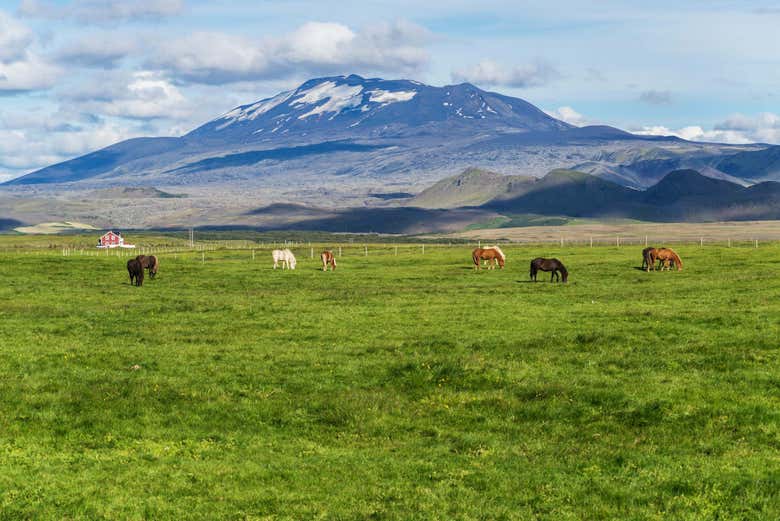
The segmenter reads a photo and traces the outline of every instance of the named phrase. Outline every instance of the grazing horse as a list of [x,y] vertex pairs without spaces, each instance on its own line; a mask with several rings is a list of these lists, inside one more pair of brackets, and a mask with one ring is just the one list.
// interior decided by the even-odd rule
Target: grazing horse
[[283,250],[273,250],[272,255],[274,263],[273,268],[276,269],[280,260],[282,263],[282,269],[288,268],[294,270],[296,266],[296,259],[292,252],[288,248]]
[[654,247],[648,247],[642,250],[642,255],[643,259],[642,264],[642,269],[645,269],[646,271],[655,270],[656,257],[657,253],[657,249]]
[[336,267],[336,259],[332,251],[326,250],[321,253],[321,258],[323,266],[323,271],[327,271],[329,265],[332,271],[335,271]]
[[130,280],[130,284],[140,287],[143,283],[144,277],[144,269],[141,263],[138,259],[130,259],[127,263],[127,269],[129,274]]
[[498,246],[494,246],[486,248],[477,248],[472,251],[472,259],[477,270],[481,269],[480,260],[487,260],[489,264],[487,269],[494,269],[497,261],[500,268],[503,269],[505,265],[506,256]]
[[673,250],[668,248],[660,248],[656,250],[656,259],[662,262],[661,271],[665,268],[670,271],[672,262],[678,271],[683,271],[683,264],[681,259],[677,253]]
[[566,283],[568,278],[568,271],[558,259],[535,258],[537,259],[532,260],[530,266],[530,277],[533,281],[537,281],[537,275],[538,271],[551,272],[551,283],[555,279]]
[[156,256],[151,255],[151,256],[140,255],[135,258],[141,263],[143,269],[144,268],[147,269],[149,274],[150,278],[154,279],[158,271],[159,266],[159,262]]

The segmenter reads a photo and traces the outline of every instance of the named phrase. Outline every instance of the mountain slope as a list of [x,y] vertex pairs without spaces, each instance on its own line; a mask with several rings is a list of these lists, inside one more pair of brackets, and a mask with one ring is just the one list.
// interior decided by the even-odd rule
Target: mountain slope
[[762,150],[742,152],[726,157],[717,163],[717,168],[722,171],[739,178],[751,180],[780,180],[780,146],[774,146]]
[[580,172],[565,170],[553,170],[515,196],[496,198],[483,206],[487,208],[517,213],[535,213],[547,215],[587,216],[596,215],[608,215],[614,211],[619,211],[624,205],[635,201],[637,192],[614,183]]
[[476,168],[468,168],[458,175],[441,180],[418,194],[406,203],[409,206],[428,208],[451,208],[481,205],[506,194],[518,191],[520,186],[530,185],[534,182],[534,178],[523,176],[506,176],[493,172]]
[[643,202],[661,206],[674,204],[686,199],[701,198],[711,203],[726,198],[733,198],[745,190],[742,186],[726,181],[705,177],[695,170],[685,169],[671,172],[664,177],[655,185],[645,191],[642,198]]

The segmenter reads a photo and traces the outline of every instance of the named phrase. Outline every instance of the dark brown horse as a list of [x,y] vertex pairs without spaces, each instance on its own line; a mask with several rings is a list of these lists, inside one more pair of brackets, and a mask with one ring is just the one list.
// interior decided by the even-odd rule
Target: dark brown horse
[[143,283],[144,279],[144,269],[141,262],[137,259],[131,259],[127,261],[127,269],[129,274],[130,280],[130,284],[140,287]]
[[151,256],[140,255],[135,258],[141,263],[143,269],[147,269],[149,274],[150,278],[154,279],[158,271],[159,266],[159,262],[156,256],[150,255]]
[[498,246],[495,246],[487,248],[477,248],[472,251],[472,259],[477,270],[480,270],[480,260],[488,260],[488,269],[495,269],[495,264],[497,261],[499,266],[502,270],[505,265],[506,256]]
[[657,253],[657,249],[654,247],[648,247],[642,250],[642,255],[643,259],[642,264],[642,269],[645,269],[646,271],[655,270],[656,257]]
[[551,283],[555,279],[566,283],[568,278],[568,272],[562,263],[557,259],[535,258],[537,259],[532,260],[530,266],[530,277],[533,281],[537,281],[537,275],[538,271],[551,272]]

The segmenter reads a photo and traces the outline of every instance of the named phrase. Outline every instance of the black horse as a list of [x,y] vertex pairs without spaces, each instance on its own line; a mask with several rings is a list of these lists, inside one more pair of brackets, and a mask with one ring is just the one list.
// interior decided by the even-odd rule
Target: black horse
[[567,283],[568,272],[562,263],[557,259],[537,258],[531,261],[530,270],[530,276],[533,281],[537,281],[537,275],[538,271],[551,272],[551,283],[555,279]]
[[127,268],[130,278],[130,284],[140,287],[143,283],[144,277],[144,269],[142,263],[137,259],[130,259],[127,263]]

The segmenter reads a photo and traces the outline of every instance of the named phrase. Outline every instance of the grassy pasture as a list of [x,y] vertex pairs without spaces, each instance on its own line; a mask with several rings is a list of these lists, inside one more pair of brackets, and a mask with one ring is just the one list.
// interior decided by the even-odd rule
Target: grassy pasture
[[[686,264],[683,273],[646,273],[638,270],[641,247],[507,246],[507,270],[474,272],[469,265],[469,247],[410,246],[372,245],[366,258],[356,246],[345,252],[335,273],[322,273],[301,246],[297,271],[272,271],[269,251],[210,251],[161,254],[161,275],[141,288],[129,287],[124,257],[63,256],[51,239],[5,238],[0,246],[0,519],[526,519],[555,520],[779,519],[780,510],[780,244],[764,244],[760,248],[675,245]],[[570,284],[527,283],[529,259],[539,255],[560,257],[570,270]]]

